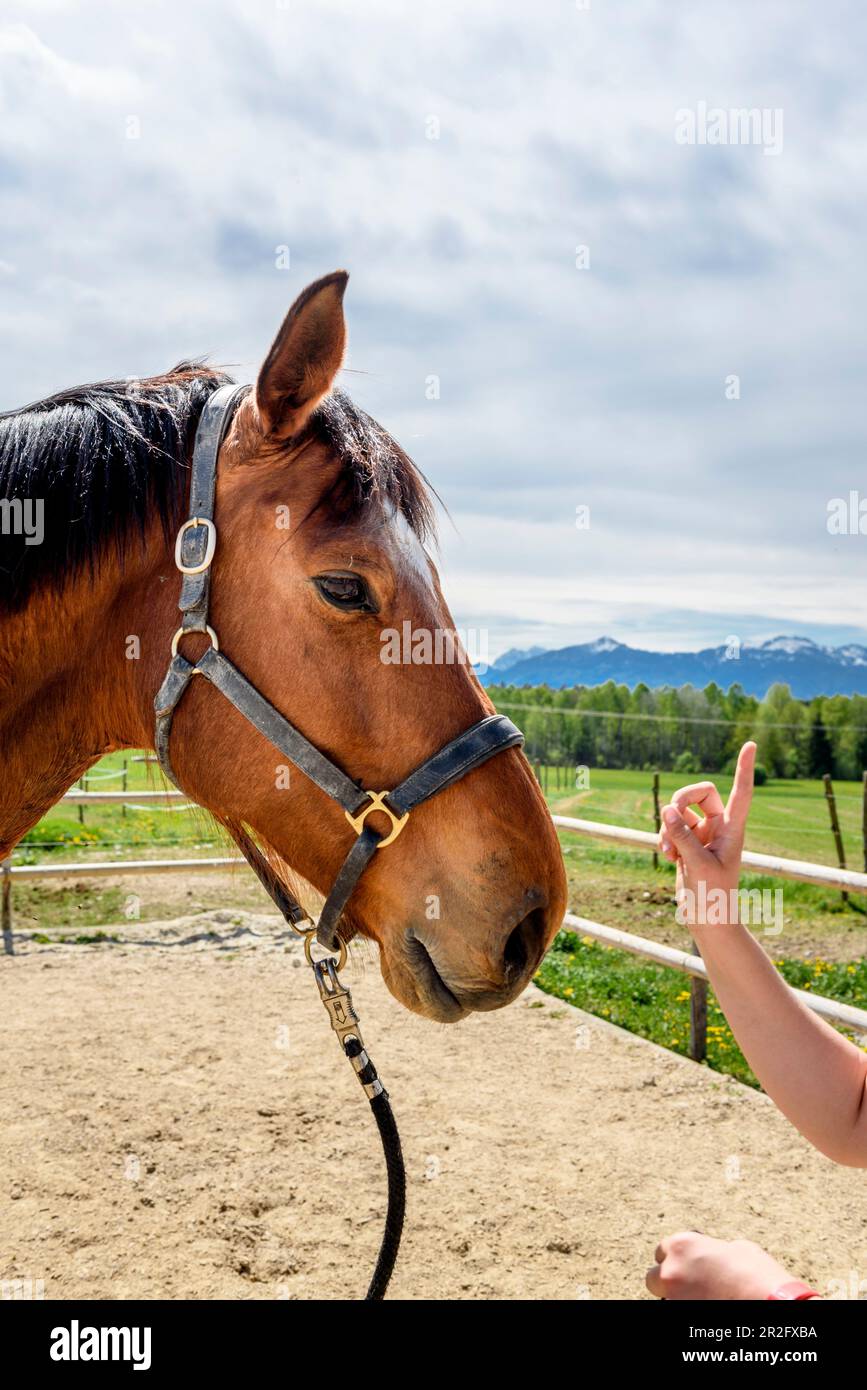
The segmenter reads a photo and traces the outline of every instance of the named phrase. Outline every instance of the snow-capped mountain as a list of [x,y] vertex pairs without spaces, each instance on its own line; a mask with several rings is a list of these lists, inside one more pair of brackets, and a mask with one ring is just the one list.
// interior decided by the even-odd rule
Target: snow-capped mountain
[[506,653],[486,675],[485,684],[548,685],[554,687],[602,684],[609,680],[633,686],[642,682],[650,686],[691,684],[699,688],[713,681],[725,688],[738,682],[747,693],[761,698],[775,682],[788,684],[796,698],[807,699],[820,695],[867,693],[867,646],[852,643],[838,648],[823,646],[806,637],[781,635],[759,643],[731,644],[694,652],[654,652],[632,648],[609,637],[553,651],[542,651],[505,664]]

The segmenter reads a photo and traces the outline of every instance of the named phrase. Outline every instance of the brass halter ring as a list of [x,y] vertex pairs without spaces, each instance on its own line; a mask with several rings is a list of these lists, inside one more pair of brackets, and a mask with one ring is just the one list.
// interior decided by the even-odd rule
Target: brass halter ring
[[368,790],[364,793],[370,800],[370,804],[366,806],[360,814],[354,816],[349,811],[345,811],[346,818],[359,836],[362,832],[366,818],[373,811],[382,811],[388,816],[391,822],[392,828],[389,834],[378,843],[377,849],[384,848],[395,840],[404,827],[409,817],[409,810],[402,817],[398,817],[386,803],[383,799],[389,795],[388,791],[375,792]]
[[[317,926],[315,924],[310,928],[303,931],[305,956],[308,964],[312,967],[316,964],[312,955],[312,947],[316,939]],[[339,951],[338,958],[334,966],[335,972],[341,972],[347,960],[347,944],[341,937],[339,944]],[[329,954],[323,960],[333,959],[333,955]],[[303,930],[296,926],[295,931]]]

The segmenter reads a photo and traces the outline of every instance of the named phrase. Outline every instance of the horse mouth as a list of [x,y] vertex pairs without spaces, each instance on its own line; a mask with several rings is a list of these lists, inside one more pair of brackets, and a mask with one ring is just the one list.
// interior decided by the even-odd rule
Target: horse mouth
[[448,987],[436,967],[428,949],[410,927],[405,938],[406,953],[418,999],[418,1012],[442,1022],[456,1022],[465,1017],[468,1011]]

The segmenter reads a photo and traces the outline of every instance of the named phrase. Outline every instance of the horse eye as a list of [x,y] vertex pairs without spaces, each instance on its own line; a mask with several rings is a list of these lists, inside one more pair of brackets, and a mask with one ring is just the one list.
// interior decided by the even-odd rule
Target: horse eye
[[317,576],[314,582],[322,598],[333,606],[344,610],[374,612],[375,608],[364,580],[356,575],[332,574]]

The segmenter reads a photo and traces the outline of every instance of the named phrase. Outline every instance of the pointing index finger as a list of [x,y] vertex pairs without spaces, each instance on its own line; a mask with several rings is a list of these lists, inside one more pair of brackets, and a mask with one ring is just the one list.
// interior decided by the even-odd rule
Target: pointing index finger
[[757,748],[755,742],[749,741],[743,745],[740,751],[732,788],[727,805],[728,820],[740,829],[745,827],[751,804],[753,793],[755,760]]

